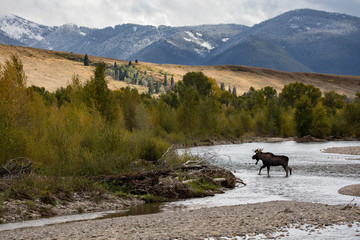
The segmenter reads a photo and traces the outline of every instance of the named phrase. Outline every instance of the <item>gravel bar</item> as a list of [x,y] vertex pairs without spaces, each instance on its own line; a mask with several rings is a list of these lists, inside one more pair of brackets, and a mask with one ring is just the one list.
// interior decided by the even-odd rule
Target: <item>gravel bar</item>
[[262,203],[199,209],[193,210],[182,210],[170,211],[147,215],[120,217],[116,218],[49,225],[40,227],[26,228],[0,232],[0,239],[103,239],[157,239],[196,239],[228,237],[263,234],[271,238],[271,234],[283,227],[293,225],[301,226],[308,224],[321,228],[335,224],[349,224],[349,228],[355,224],[359,227],[360,217],[360,208],[349,205],[329,205],[305,202],[283,201],[274,201]]

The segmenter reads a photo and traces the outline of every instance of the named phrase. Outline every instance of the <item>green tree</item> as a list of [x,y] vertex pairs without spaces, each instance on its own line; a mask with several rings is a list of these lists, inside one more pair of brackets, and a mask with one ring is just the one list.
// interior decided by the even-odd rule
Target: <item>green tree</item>
[[237,97],[237,93],[236,88],[234,85],[232,92],[232,95],[235,97]]
[[90,63],[89,60],[87,53],[84,58],[84,62],[83,60],[84,64],[84,66],[89,66]]
[[330,131],[330,123],[329,119],[327,115],[327,111],[324,105],[320,103],[313,109],[312,117],[313,115],[313,118],[310,127],[310,132],[309,130],[310,135],[315,136],[313,137],[323,138],[329,135]]
[[276,99],[277,97],[277,92],[273,87],[267,86],[262,89],[262,90],[265,96],[266,103],[271,99]]
[[346,97],[345,95],[341,95],[337,93],[334,91],[328,91],[330,92],[326,92],[325,95],[323,102],[324,106],[327,108],[329,113],[331,114],[335,114],[336,110],[339,109],[343,109],[345,106],[345,101]]
[[127,130],[132,131],[137,127],[137,108],[139,104],[140,98],[140,97],[137,90],[135,89],[131,89],[127,86],[126,88],[120,91],[120,103],[123,116],[125,122],[125,126]]
[[282,114],[281,109],[278,103],[276,98],[272,97],[273,98],[269,98],[266,103],[266,115],[267,125],[266,127],[269,135],[276,136],[280,134],[281,126],[281,120]]
[[199,93],[194,89],[189,87],[190,88],[186,88],[182,94],[181,101],[181,103],[176,113],[177,124],[181,130],[186,136],[190,137],[195,136],[199,127],[200,122],[198,114],[199,97]]
[[221,88],[220,86],[221,91],[225,91],[225,84],[223,83],[221,83]]
[[220,103],[225,105],[228,106],[229,106],[229,105],[232,101],[234,97],[233,96],[232,94],[227,91],[221,91],[220,95],[219,100]]
[[175,86],[174,78],[175,77],[171,76],[171,89],[174,90]]
[[307,95],[312,105],[315,107],[321,96],[321,90],[317,88],[312,85],[306,85],[302,83],[296,82],[295,83],[291,83],[287,85],[285,85],[282,91],[279,95],[280,101],[283,106],[288,107],[294,107],[297,100],[299,100],[302,95]]
[[295,117],[294,119],[296,124],[297,134],[300,137],[311,134],[310,133],[310,128],[312,124],[313,118],[312,104],[310,98],[306,95],[302,95],[296,103],[295,106],[296,110],[295,111]]
[[245,109],[251,111],[255,109],[257,109],[264,108],[265,104],[265,99],[264,92],[261,90],[256,90],[252,87],[250,87],[249,91],[241,96],[241,98],[243,101]]
[[167,80],[167,74],[165,74],[164,77],[164,86],[167,86],[168,85]]
[[105,77],[106,66],[104,62],[99,62],[94,71],[94,76],[90,80],[85,83],[84,88],[84,93],[87,105],[90,107],[93,107],[109,120],[113,117],[113,109],[114,105],[112,105],[112,97],[111,92],[107,85],[107,81]]
[[26,77],[21,60],[13,54],[10,60],[6,60],[4,66],[0,66],[0,164],[5,160],[23,155],[25,152],[26,143],[25,142],[25,137],[21,130],[29,123],[29,98],[26,92]]
[[191,88],[199,93],[200,96],[207,96],[211,94],[212,87],[211,83],[207,77],[201,72],[189,72],[183,76],[183,80],[178,83],[178,88],[177,88],[181,95],[185,90],[187,88]]
[[[357,137],[360,137],[360,101],[356,101],[353,103],[351,103],[347,105],[344,111],[344,117],[346,121],[346,124],[347,128],[352,130],[352,134]],[[358,96],[357,98],[358,99],[360,99]]]

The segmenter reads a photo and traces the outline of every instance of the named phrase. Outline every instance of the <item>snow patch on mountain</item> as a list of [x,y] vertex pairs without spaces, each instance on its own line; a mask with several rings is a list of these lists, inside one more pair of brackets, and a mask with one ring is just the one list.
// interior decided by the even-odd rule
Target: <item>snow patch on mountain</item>
[[191,32],[189,31],[185,31],[185,32],[188,36],[189,37],[184,37],[184,40],[189,42],[193,42],[202,47],[207,49],[209,51],[213,49],[215,48],[208,42],[200,38],[199,37],[202,37],[202,34],[198,33],[196,33],[197,37]]
[[41,35],[41,34],[44,30],[45,27],[16,16],[12,14],[3,14],[0,18],[0,29],[4,32],[10,37],[17,40],[21,40],[24,38],[34,39],[38,41],[42,41],[44,39]]

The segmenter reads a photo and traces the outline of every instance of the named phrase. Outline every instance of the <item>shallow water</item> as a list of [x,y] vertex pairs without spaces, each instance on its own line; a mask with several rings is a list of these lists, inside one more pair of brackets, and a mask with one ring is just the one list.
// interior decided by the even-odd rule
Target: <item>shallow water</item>
[[[332,147],[353,146],[360,146],[360,141],[342,142],[304,143],[298,143],[291,141],[274,143],[251,143],[193,148],[186,150],[195,155],[205,155],[210,158],[211,163],[234,171],[236,176],[242,179],[248,185],[244,186],[240,185],[233,190],[227,191],[223,194],[218,194],[212,197],[192,199],[159,205],[146,205],[130,209],[126,211],[114,211],[64,216],[0,225],[0,231],[26,227],[39,226],[65,222],[143,214],[149,214],[164,211],[172,211],[184,208],[197,208],[223,206],[262,202],[277,200],[289,200],[331,204],[347,204],[351,202],[360,205],[360,197],[345,196],[337,192],[343,186],[360,183],[360,156],[324,153],[321,150]],[[263,169],[262,175],[257,174],[261,165],[261,160],[257,166],[252,158],[253,152],[257,148],[261,148],[274,154],[285,155],[289,157],[289,165],[293,170],[293,174],[286,179],[283,167],[270,167],[270,177],[267,176],[266,169]]]
[[[181,201],[167,204],[167,209],[178,208],[201,208],[263,202],[277,200],[288,200],[330,204],[347,204],[351,202],[360,205],[360,197],[342,195],[337,192],[342,187],[353,184],[360,184],[360,156],[352,155],[323,153],[322,150],[332,147],[355,146],[360,146],[360,141],[344,142],[298,143],[292,141],[273,143],[250,143],[235,145],[228,145],[192,148],[188,150],[191,154],[210,157],[213,164],[235,171],[235,175],[243,180],[247,185],[242,187],[241,185],[233,190],[211,197]],[[282,239],[297,239],[301,240],[320,239],[347,239],[351,240],[360,239],[360,224],[350,228],[346,225],[334,226],[319,230],[300,229],[293,227],[287,229],[286,234],[282,232],[274,233],[273,237],[278,238],[283,234]],[[252,160],[253,150],[261,147],[265,152],[269,151],[279,155],[285,155],[289,157],[289,165],[293,170],[293,174],[287,178],[282,167],[271,167],[269,178],[264,168],[261,175],[257,175],[261,164],[255,165],[255,160]],[[228,238],[224,237],[223,239],[269,239],[262,234],[255,236]]]
[[[263,202],[277,200],[285,200],[304,201],[329,204],[346,204],[353,200],[353,202],[360,206],[360,198],[338,194],[338,190],[347,185],[356,184],[360,184],[360,156],[326,153],[322,152],[325,148],[348,146],[360,146],[360,141],[342,142],[298,143],[294,141],[285,141],[287,142],[269,143],[249,143],[234,145],[228,145],[190,148],[188,151],[195,155],[205,155],[211,158],[211,162],[216,165],[235,171],[235,175],[243,180],[247,185],[243,187],[240,185],[235,189],[216,196],[198,199],[192,199],[168,204],[167,207],[180,206],[191,208],[209,207]],[[270,177],[267,176],[266,168],[262,170],[262,175],[257,175],[261,165],[261,160],[257,166],[252,158],[254,154],[253,149],[261,148],[265,151],[273,152],[274,154],[285,155],[289,157],[289,165],[293,170],[293,174],[286,179],[284,169],[280,166],[271,167],[270,172]]]

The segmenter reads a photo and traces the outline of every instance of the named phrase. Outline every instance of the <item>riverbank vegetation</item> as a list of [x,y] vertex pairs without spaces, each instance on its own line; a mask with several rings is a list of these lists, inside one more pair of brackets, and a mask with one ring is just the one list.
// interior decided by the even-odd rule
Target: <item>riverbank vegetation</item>
[[[148,170],[184,163],[184,159],[179,157],[165,158],[161,157],[172,144],[192,145],[196,142],[202,142],[210,140],[232,140],[257,136],[276,136],[285,137],[310,135],[320,138],[332,136],[340,138],[349,137],[360,137],[360,92],[354,100],[332,91],[323,94],[317,87],[296,82],[286,85],[280,93],[270,86],[260,89],[250,88],[248,92],[237,97],[236,91],[221,90],[215,79],[209,78],[201,72],[189,72],[176,85],[172,84],[163,93],[154,97],[147,93],[140,94],[137,90],[128,87],[116,90],[109,89],[105,78],[107,67],[104,63],[98,63],[92,77],[84,83],[80,82],[78,77],[74,75],[69,86],[50,92],[38,86],[26,86],[26,76],[20,59],[14,56],[0,67],[0,165],[4,165],[10,159],[26,156],[34,162],[33,171],[42,176],[65,177],[108,175]],[[132,74],[115,67],[114,74],[125,78]],[[142,82],[150,81],[142,78],[132,65],[134,78]]]

